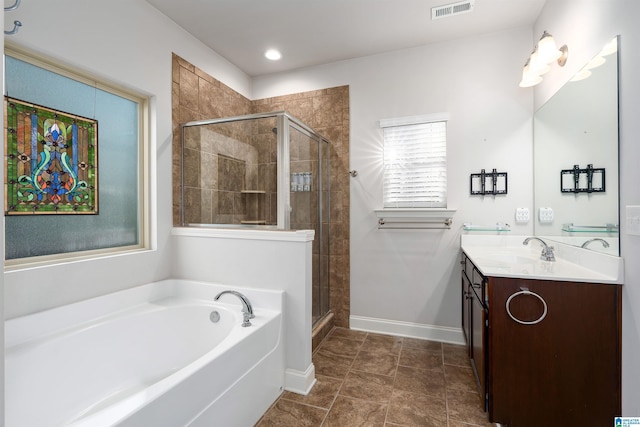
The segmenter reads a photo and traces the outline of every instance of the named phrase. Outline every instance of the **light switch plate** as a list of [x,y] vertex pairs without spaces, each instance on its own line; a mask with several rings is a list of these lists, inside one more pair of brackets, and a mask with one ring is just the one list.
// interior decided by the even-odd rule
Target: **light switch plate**
[[517,208],[516,210],[515,217],[516,223],[528,223],[530,219],[530,213],[529,208]]
[[640,235],[640,206],[626,206],[626,234],[631,235]]
[[542,223],[549,223],[553,222],[554,217],[554,213],[552,208],[545,207],[541,207],[539,210],[539,221]]

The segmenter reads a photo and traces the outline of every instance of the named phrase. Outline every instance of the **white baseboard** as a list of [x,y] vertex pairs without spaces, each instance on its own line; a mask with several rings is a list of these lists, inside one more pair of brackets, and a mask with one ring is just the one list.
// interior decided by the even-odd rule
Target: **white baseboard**
[[445,327],[407,322],[356,316],[351,315],[350,318],[350,328],[356,330],[407,337],[457,344],[465,344],[464,336],[461,328]]
[[312,362],[304,372],[291,369],[285,369],[285,390],[303,395],[307,395],[311,390],[316,381],[315,376],[315,367]]

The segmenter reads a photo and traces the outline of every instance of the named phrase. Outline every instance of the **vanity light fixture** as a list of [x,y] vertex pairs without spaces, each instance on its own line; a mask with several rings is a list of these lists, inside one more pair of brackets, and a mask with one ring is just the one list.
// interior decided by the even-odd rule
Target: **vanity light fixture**
[[528,58],[523,69],[522,79],[519,84],[520,87],[531,87],[536,85],[540,83],[542,79],[541,75],[531,71],[530,63],[532,59]]
[[537,47],[539,59],[543,62],[550,64],[556,60],[561,67],[565,65],[568,53],[568,49],[566,45],[558,48],[553,37],[548,33],[545,30],[538,43]]
[[538,51],[534,49],[532,53],[529,58],[530,69],[529,72],[533,75],[537,76],[541,76],[549,72],[551,68],[548,63],[544,61],[542,57],[540,56]]
[[282,55],[278,50],[274,49],[270,49],[265,52],[265,57],[270,60],[274,61],[278,60],[282,58]]
[[550,65],[556,61],[560,67],[565,65],[568,55],[568,47],[564,45],[558,49],[554,38],[545,30],[530,56],[527,60],[523,69],[522,79],[518,86],[523,87],[530,87],[542,82],[542,76],[550,70]]

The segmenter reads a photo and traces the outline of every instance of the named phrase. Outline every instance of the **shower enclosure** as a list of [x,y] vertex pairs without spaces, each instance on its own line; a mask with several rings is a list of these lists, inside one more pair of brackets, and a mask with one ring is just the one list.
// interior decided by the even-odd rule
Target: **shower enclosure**
[[189,122],[181,125],[182,140],[181,225],[188,227],[253,228],[288,230],[315,229],[312,266],[313,302],[312,315],[314,324],[329,311],[329,245],[330,195],[329,141],[297,119],[285,112],[275,112]]

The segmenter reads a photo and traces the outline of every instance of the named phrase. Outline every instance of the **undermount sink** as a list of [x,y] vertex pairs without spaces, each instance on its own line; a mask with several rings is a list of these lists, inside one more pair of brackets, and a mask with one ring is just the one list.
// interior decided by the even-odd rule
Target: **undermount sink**
[[546,261],[540,258],[542,247],[539,243],[531,241],[527,246],[523,245],[523,241],[528,236],[486,236],[462,235],[461,246],[463,250],[481,272],[486,276],[523,278],[547,280],[591,282],[596,283],[623,283],[623,262],[622,258],[587,250],[557,242],[547,242],[550,246],[554,246],[555,261]]

